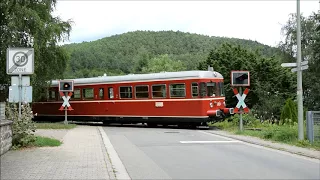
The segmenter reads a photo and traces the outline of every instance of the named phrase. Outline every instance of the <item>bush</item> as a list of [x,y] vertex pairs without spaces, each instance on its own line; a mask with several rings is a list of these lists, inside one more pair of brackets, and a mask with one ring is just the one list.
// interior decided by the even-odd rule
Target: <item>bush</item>
[[[247,126],[248,127],[257,127],[261,124],[260,120],[256,118],[251,114],[250,113],[248,114],[242,114],[243,125]],[[236,114],[230,118],[230,120],[234,126],[239,126],[240,120],[240,115],[238,114]]]
[[12,132],[13,130],[12,142],[13,148],[25,147],[35,142],[36,139],[33,133],[34,132],[35,132],[36,127],[32,119],[31,106],[30,108],[29,104],[25,104],[21,105],[21,119],[18,119],[19,113],[19,112],[18,108],[16,104],[7,104],[6,109],[6,118],[13,121]]
[[291,126],[294,122],[298,122],[297,111],[297,104],[290,98],[288,99],[287,99],[285,104],[282,109],[280,119],[280,125],[287,124],[291,124]]

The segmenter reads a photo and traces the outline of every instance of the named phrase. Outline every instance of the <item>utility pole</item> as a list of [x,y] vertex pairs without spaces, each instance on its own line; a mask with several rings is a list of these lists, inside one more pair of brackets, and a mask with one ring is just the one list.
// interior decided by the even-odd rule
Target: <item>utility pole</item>
[[303,99],[302,80],[301,59],[301,29],[300,10],[300,0],[297,0],[297,65],[297,94],[298,112],[298,138],[299,140],[303,140],[304,139],[303,126]]

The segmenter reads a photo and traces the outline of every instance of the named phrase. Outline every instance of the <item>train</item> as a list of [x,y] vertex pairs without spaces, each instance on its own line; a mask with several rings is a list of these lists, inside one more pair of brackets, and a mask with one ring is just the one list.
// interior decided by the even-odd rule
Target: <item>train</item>
[[[166,72],[139,74],[133,74],[114,76],[105,75],[97,77],[72,79],[74,87],[72,95],[69,102],[73,110],[68,111],[68,120],[77,121],[98,121],[104,124],[118,123],[123,124],[133,124],[142,123],[148,126],[153,127],[160,125],[165,126],[171,125],[201,127],[207,127],[209,122],[215,122],[223,120],[225,117],[233,114],[233,108],[226,108],[224,89],[224,78],[219,72],[213,71],[212,67],[208,67],[208,70],[198,70],[171,72]],[[50,86],[47,90],[47,96],[41,100],[32,104],[35,121],[63,121],[65,117],[65,112],[60,110],[63,102],[63,99],[59,90],[59,80],[52,80]]]

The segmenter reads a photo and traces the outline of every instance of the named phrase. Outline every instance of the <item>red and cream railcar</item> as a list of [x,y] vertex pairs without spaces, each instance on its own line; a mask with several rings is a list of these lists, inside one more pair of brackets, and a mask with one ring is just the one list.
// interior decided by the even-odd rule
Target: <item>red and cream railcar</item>
[[[158,124],[176,124],[203,125],[210,121],[222,119],[227,114],[233,114],[233,108],[226,108],[223,86],[223,77],[220,73],[212,71],[183,71],[181,72],[167,72],[147,74],[133,74],[121,76],[107,76],[88,78],[74,79],[74,92],[69,102],[74,110],[68,112],[68,119],[72,120],[99,121],[106,123],[146,123],[152,126]],[[63,102],[58,91],[58,85],[59,81],[54,80],[48,92],[48,98],[40,102],[33,103],[33,111],[35,114],[35,120],[64,120],[64,111],[57,110],[61,107]]]

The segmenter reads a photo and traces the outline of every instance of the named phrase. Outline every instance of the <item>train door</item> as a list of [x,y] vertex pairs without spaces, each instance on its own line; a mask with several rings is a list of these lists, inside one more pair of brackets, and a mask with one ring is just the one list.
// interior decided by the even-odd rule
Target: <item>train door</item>
[[114,88],[112,87],[108,87],[108,99],[114,99]]

